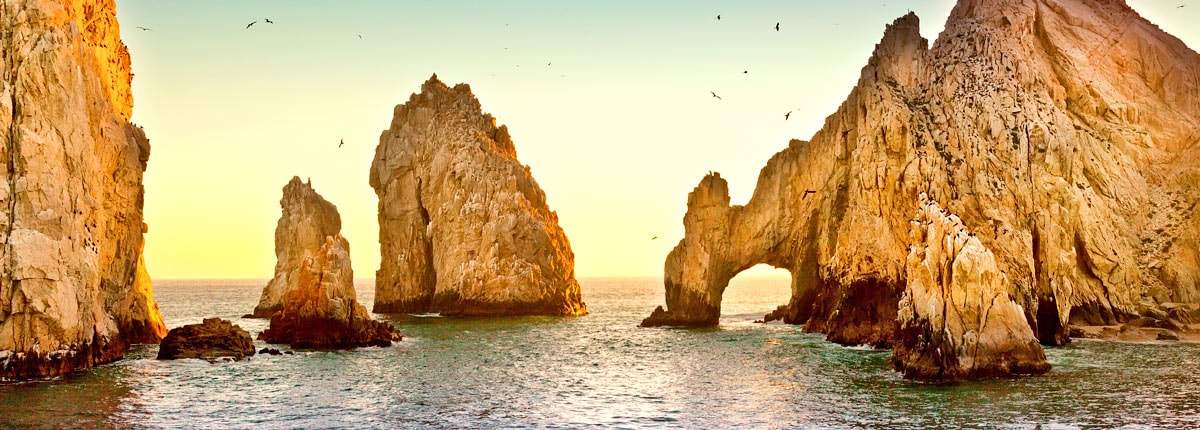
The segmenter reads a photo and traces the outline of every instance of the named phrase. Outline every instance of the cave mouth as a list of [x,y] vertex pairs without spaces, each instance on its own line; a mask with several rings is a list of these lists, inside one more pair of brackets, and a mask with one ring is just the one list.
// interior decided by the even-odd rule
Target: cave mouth
[[1061,325],[1057,303],[1053,296],[1041,297],[1038,300],[1038,308],[1036,313],[1037,333],[1038,340],[1044,345],[1051,346],[1060,346],[1065,344],[1066,340]]
[[787,305],[792,295],[791,287],[792,275],[788,270],[771,266],[767,264],[759,264],[736,274],[730,281],[722,294],[721,309],[721,322],[735,323],[750,322],[763,319],[765,315],[782,305]]

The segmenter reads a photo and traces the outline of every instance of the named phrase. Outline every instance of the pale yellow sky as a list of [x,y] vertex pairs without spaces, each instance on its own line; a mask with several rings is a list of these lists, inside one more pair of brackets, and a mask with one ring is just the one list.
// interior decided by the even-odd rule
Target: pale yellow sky
[[[948,0],[897,2],[782,0],[751,2],[699,1],[558,2],[549,0],[500,2],[291,1],[203,2],[176,0],[118,0],[118,14],[134,66],[134,121],[145,128],[153,147],[146,177],[147,264],[153,278],[270,278],[274,266],[273,239],[281,188],[294,175],[311,179],[316,190],[340,209],[357,277],[372,278],[379,262],[375,196],[368,184],[368,170],[380,132],[387,128],[394,105],[404,101],[434,72],[447,84],[470,83],[484,109],[510,128],[521,161],[530,166],[574,247],[577,276],[661,276],[663,260],[681,235],[687,194],[707,171],[718,171],[729,180],[734,203],[745,203],[766,160],[793,138],[808,138],[846,96],[887,24],[911,9],[921,16],[923,32],[932,42],[954,3]],[[1200,6],[1182,8],[1157,0],[1129,0],[1132,7],[1193,47],[1200,45]]]

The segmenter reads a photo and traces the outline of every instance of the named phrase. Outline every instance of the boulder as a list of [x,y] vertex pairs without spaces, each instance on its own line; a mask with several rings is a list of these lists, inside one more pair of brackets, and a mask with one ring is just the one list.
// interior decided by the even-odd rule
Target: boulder
[[228,357],[236,361],[255,354],[253,340],[248,332],[230,321],[217,318],[207,318],[200,324],[187,325],[170,330],[160,345],[157,359],[164,360],[194,358],[214,360]]
[[421,92],[395,108],[391,126],[382,133],[370,171],[370,183],[379,199],[379,229],[382,258],[376,277],[374,311],[382,313],[416,313],[437,312],[443,315],[492,316],[517,315],[583,315],[586,311],[574,273],[574,256],[567,238],[528,166],[518,162],[515,146],[505,126],[497,126],[495,118],[482,112],[480,104],[466,84],[448,87],[434,76],[422,85]]

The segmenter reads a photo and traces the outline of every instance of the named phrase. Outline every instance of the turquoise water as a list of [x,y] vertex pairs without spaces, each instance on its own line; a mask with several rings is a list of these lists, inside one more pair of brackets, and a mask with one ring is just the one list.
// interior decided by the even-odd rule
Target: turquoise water
[[[156,346],[137,346],[123,361],[54,380],[0,385],[0,426],[20,428],[54,427],[119,428],[589,428],[1035,428],[1200,428],[1200,344],[1131,344],[1085,341],[1046,351],[1055,369],[1045,376],[939,386],[902,381],[889,365],[890,353],[833,345],[794,326],[751,323],[788,298],[787,280],[738,278],[729,286],[721,327],[689,330],[637,328],[637,323],[662,301],[661,281],[654,279],[581,279],[590,315],[576,318],[460,319],[383,315],[407,335],[399,346],[338,352],[305,352],[280,356],[259,355],[241,362],[212,364],[199,360],[155,361]],[[227,317],[253,333],[265,329],[265,321],[239,319],[253,308],[265,281],[159,281],[155,293],[169,328],[215,316]],[[358,281],[359,301],[370,304],[372,282]]]

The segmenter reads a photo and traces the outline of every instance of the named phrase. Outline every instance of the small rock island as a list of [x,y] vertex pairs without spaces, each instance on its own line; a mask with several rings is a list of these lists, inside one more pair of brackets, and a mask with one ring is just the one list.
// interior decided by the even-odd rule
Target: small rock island
[[[403,337],[388,324],[373,320],[365,307],[358,303],[354,287],[348,240],[340,235],[341,223],[336,207],[317,194],[311,185],[294,176],[284,188],[281,203],[283,213],[275,233],[277,257],[276,276],[264,291],[262,301],[257,309],[279,309],[272,313],[269,328],[259,334],[259,338],[270,343],[289,344],[294,348],[317,349],[341,349],[368,346],[387,346]],[[325,233],[314,250],[312,238]]]
[[396,106],[390,128],[382,132],[370,173],[370,183],[379,198],[379,229],[382,258],[376,277],[374,311],[381,313],[440,313],[447,316],[580,315],[587,313],[574,272],[574,255],[566,236],[529,168],[517,161],[516,149],[506,127],[484,112],[468,85],[445,86],[434,74],[404,105]]

